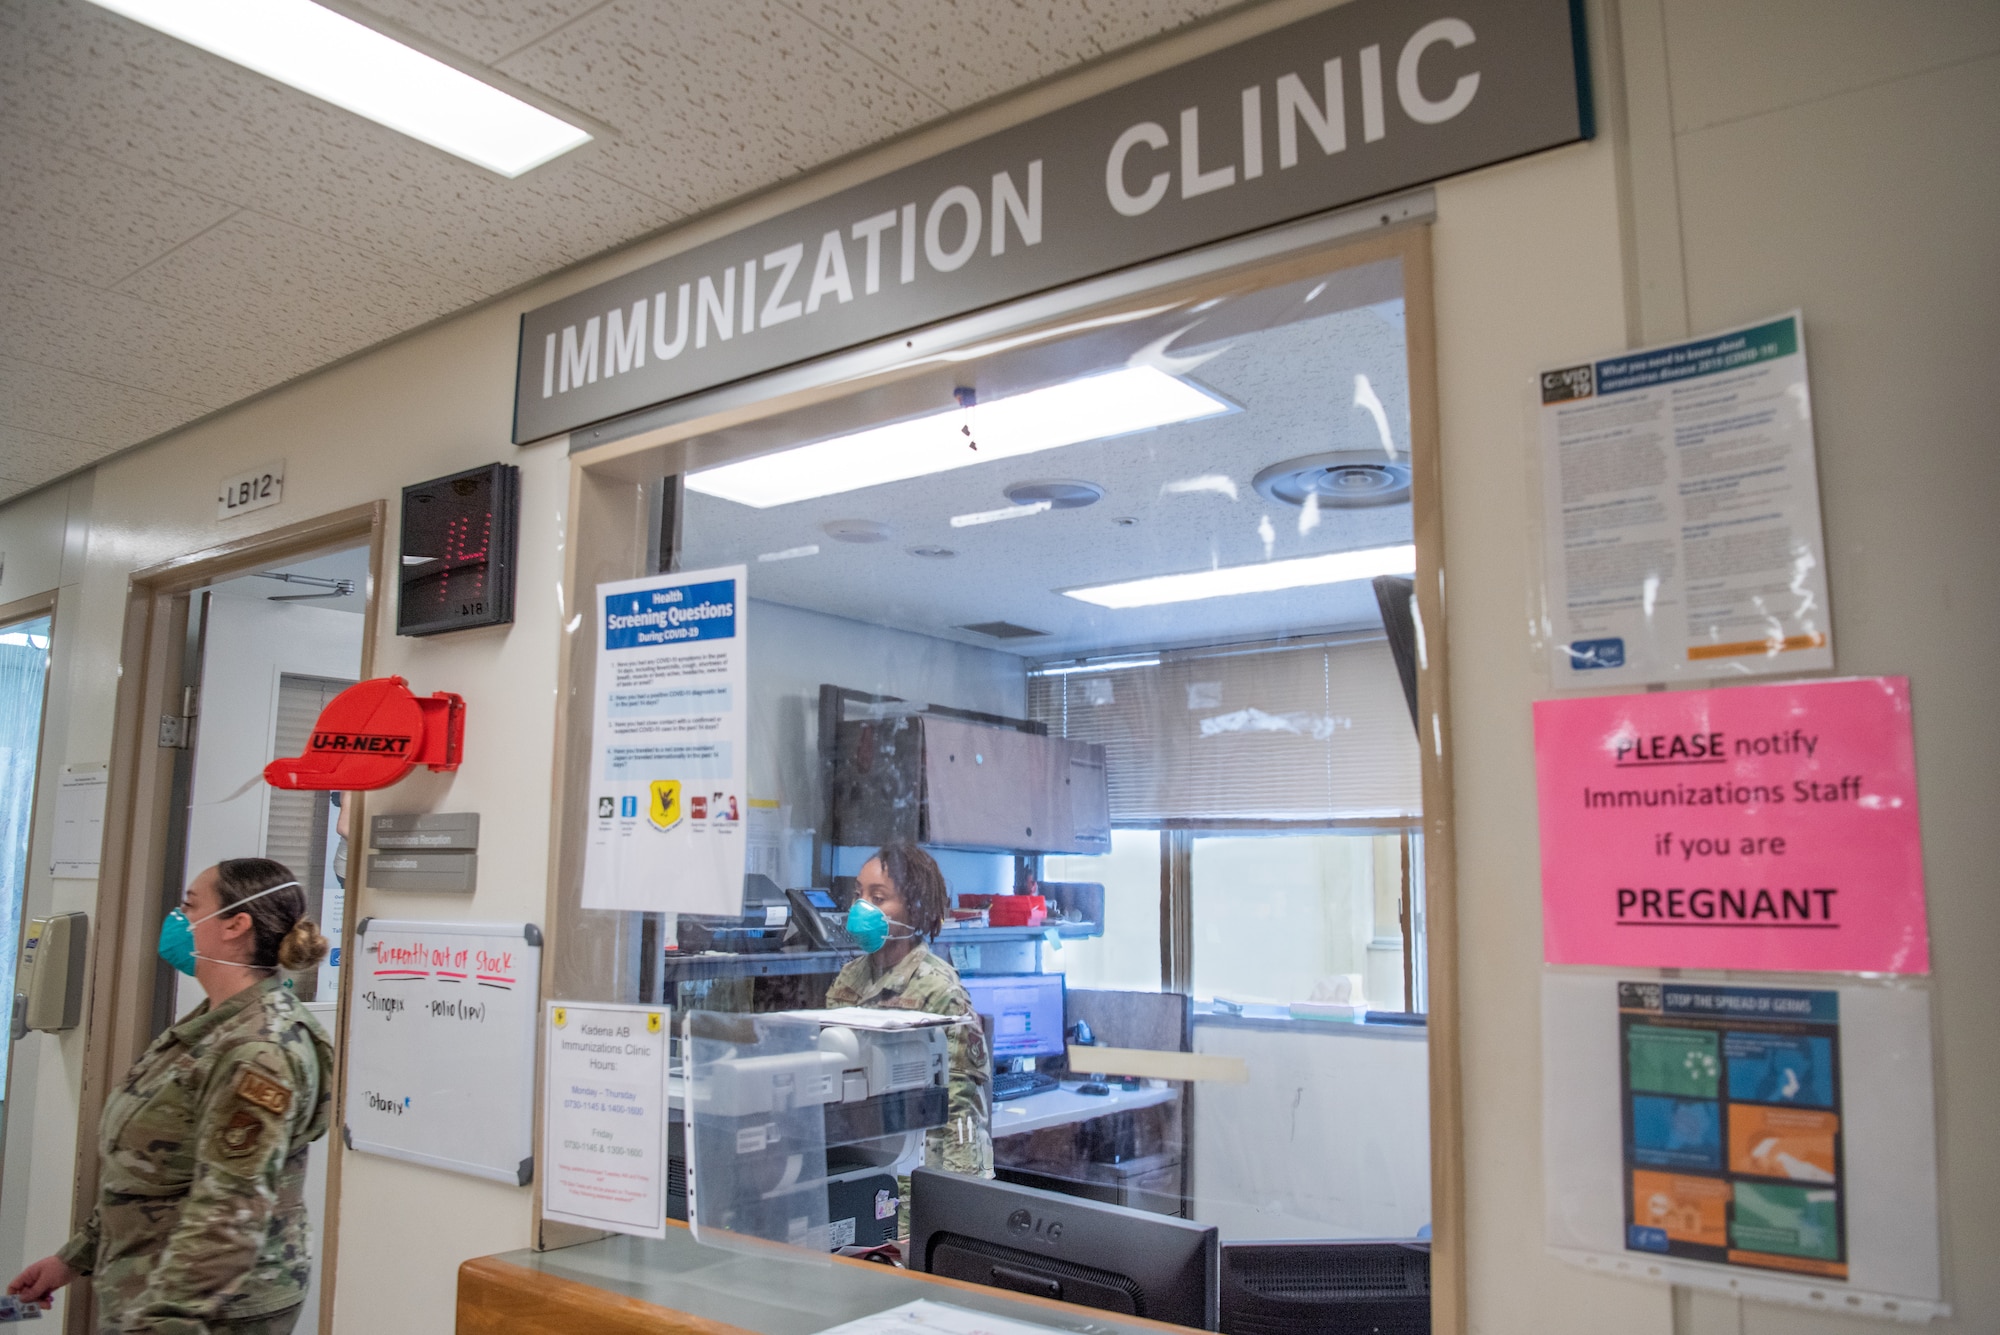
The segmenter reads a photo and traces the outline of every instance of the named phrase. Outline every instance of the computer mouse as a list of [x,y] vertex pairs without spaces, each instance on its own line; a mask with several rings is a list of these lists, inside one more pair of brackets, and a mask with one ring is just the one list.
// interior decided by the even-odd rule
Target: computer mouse
[[1089,1081],[1078,1085],[1076,1092],[1083,1095],[1100,1096],[1108,1096],[1112,1090],[1105,1084],[1095,1081]]

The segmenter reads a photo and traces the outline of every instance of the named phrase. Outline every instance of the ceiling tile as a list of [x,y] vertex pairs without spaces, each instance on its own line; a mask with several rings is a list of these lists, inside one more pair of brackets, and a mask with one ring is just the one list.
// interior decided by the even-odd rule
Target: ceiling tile
[[0,394],[0,491],[49,467],[75,467],[435,319],[929,121],[952,108],[1076,63],[1216,8],[1216,0],[1079,0],[1069,5],[900,0],[611,0],[333,0],[474,61],[496,62],[511,77],[612,127],[611,133],[512,182],[80,0],[0,0]]
[[103,288],[227,216],[234,207],[87,151],[20,131],[0,135],[0,177],[9,183],[0,197],[0,257],[52,274]]
[[118,447],[83,442],[0,424],[0,500],[20,494],[91,463]]
[[53,4],[25,9],[15,0],[0,4],[0,132],[25,131],[76,145],[199,194],[257,210],[311,232],[459,276],[483,295],[504,290],[672,222],[678,214],[654,199],[588,169],[592,145],[512,181],[88,5]]
[[598,146],[594,163],[609,175],[688,213],[706,209],[932,119],[945,107],[774,0],[698,0],[669,7],[635,0],[609,4],[500,65],[509,76],[619,128],[621,136]]
[[32,318],[0,321],[0,355],[184,399],[199,399],[214,408],[258,387],[269,348],[249,336],[231,336],[230,326],[198,323],[133,296],[55,277],[0,261],[0,310],[32,312]]
[[392,264],[365,250],[306,234],[286,223],[245,210],[121,283],[117,290],[167,309],[194,324],[211,323],[263,342],[267,348],[268,386],[458,309],[475,299],[480,293],[440,274]]
[[490,64],[536,41],[600,4],[602,0],[366,0],[365,8],[355,5],[356,12],[377,14],[418,35],[440,43],[472,59]]
[[1225,9],[1237,0],[787,0],[795,9],[951,108],[963,107]]
[[140,441],[205,414],[208,410],[200,404],[57,369],[0,357],[0,425],[112,448]]

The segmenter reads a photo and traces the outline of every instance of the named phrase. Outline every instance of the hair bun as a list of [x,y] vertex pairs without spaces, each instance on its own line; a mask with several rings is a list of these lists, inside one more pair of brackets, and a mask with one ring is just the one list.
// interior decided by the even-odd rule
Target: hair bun
[[300,917],[281,940],[278,951],[278,962],[286,970],[297,971],[318,965],[329,954],[330,945],[311,918]]

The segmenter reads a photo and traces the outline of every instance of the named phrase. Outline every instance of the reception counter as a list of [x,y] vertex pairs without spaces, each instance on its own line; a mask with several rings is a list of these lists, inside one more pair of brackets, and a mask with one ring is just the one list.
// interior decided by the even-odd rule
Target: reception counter
[[457,1335],[741,1335],[804,1335],[924,1299],[1082,1335],[1137,1335],[1141,1332],[1185,1332],[1188,1328],[1109,1314],[854,1260],[811,1257],[780,1249],[748,1254],[700,1245],[683,1226],[672,1225],[661,1240],[616,1236],[560,1250],[513,1252],[470,1260],[459,1268]]

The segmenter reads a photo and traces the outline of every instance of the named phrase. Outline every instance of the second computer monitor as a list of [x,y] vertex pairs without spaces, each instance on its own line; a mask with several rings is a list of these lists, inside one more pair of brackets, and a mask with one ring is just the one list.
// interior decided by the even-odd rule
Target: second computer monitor
[[991,1018],[993,1038],[993,1059],[997,1062],[1018,1058],[1058,1056],[1065,1051],[1065,999],[1063,974],[971,975],[962,978],[976,1013]]

